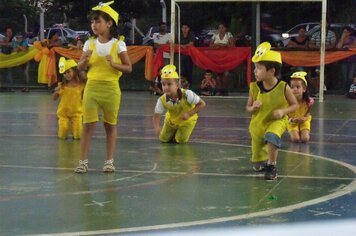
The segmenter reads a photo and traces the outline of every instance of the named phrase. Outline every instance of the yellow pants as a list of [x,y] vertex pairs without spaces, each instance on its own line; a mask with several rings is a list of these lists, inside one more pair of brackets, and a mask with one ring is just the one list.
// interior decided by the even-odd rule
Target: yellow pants
[[194,121],[188,122],[183,125],[176,125],[172,124],[168,121],[165,120],[162,130],[160,134],[159,138],[161,142],[167,142],[174,141],[178,143],[186,143],[188,142],[192,132],[195,127],[197,122],[196,120]]
[[84,123],[90,123],[99,121],[99,110],[102,110],[103,114],[102,120],[106,123],[113,125],[117,125],[117,120],[121,99],[121,92],[119,86],[118,81],[103,81],[89,80],[87,83],[84,91],[83,100]]
[[61,139],[66,139],[68,136],[69,130],[71,126],[71,132],[73,136],[74,139],[79,139],[81,138],[82,128],[82,116],[80,115],[76,116],[70,117],[59,116],[58,125],[58,137]]
[[272,133],[281,138],[286,129],[286,119],[279,119],[281,120],[276,120],[269,123],[265,128],[256,126],[252,127],[250,126],[251,141],[252,151],[252,156],[251,161],[254,162],[259,162],[268,160],[268,147],[265,138],[266,133]]

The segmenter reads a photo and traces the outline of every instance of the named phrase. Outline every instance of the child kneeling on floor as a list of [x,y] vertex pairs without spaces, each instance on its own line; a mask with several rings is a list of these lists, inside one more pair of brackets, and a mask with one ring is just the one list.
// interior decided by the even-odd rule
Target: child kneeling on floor
[[[195,128],[198,118],[198,112],[204,108],[206,104],[200,97],[190,90],[180,88],[179,76],[174,65],[166,65],[162,70],[161,74],[163,94],[157,101],[154,112],[153,124],[160,141],[166,143],[170,142],[179,143],[187,143],[194,128]],[[160,125],[160,116],[166,112],[163,128]]]

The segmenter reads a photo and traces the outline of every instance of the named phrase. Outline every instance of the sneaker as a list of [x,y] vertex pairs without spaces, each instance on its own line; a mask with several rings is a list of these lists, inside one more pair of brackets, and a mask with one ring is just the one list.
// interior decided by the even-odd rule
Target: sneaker
[[264,175],[265,180],[276,180],[277,178],[277,169],[275,165],[266,165],[266,169],[265,176]]
[[115,168],[113,164],[114,160],[112,159],[110,160],[106,160],[104,164],[103,171],[105,173],[111,173],[115,171]]
[[80,159],[79,164],[74,171],[75,173],[79,173],[82,174],[87,172],[88,170],[88,160],[81,160]]
[[262,162],[257,162],[259,163],[254,163],[252,168],[254,168],[252,169],[256,172],[261,172],[265,171],[266,167],[266,163],[264,162],[260,163]]

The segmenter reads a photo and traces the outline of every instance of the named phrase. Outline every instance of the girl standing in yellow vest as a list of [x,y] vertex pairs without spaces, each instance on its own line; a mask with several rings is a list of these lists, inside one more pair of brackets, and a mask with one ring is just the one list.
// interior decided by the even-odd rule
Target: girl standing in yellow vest
[[102,118],[106,134],[106,159],[104,163],[103,171],[107,173],[115,171],[114,162],[114,153],[116,144],[117,132],[116,127],[118,114],[121,98],[121,93],[118,81],[123,72],[128,73],[132,71],[132,65],[128,56],[127,49],[125,43],[115,38],[119,18],[119,14],[109,6],[113,1],[106,3],[101,3],[92,9],[91,18],[91,28],[96,38],[87,40],[84,45],[83,49],[83,53],[78,64],[79,70],[88,70],[87,75],[87,81],[83,97],[83,120],[84,124],[81,142],[81,156],[79,164],[75,170],[76,173],[86,173],[88,170],[88,155],[90,146],[91,138],[99,120],[99,111],[101,110],[103,115]]
[[59,72],[64,75],[66,81],[63,83],[59,83],[58,88],[57,86],[53,95],[53,99],[56,100],[60,97],[60,101],[57,109],[58,123],[58,137],[61,139],[66,139],[68,136],[69,130],[71,127],[71,132],[73,136],[73,139],[80,139],[82,131],[82,118],[83,114],[82,105],[82,95],[84,87],[84,83],[79,79],[79,73],[77,69],[77,64],[73,59],[67,60],[62,56],[59,61]]
[[288,130],[292,142],[308,142],[310,138],[310,133],[311,121],[312,117],[310,113],[310,109],[314,102],[314,100],[308,96],[307,87],[307,82],[305,78],[307,73],[303,71],[299,71],[292,74],[290,84],[292,91],[298,101],[299,107],[296,111],[288,114],[289,117]]
[[256,82],[251,82],[250,87],[249,96],[246,107],[246,111],[252,114],[249,129],[251,135],[252,157],[253,167],[255,171],[265,171],[265,180],[275,180],[277,177],[277,170],[276,166],[278,151],[281,145],[281,136],[286,130],[288,121],[287,114],[294,111],[299,107],[296,99],[287,83],[276,78],[279,73],[281,68],[282,62],[280,53],[270,50],[271,46],[267,41],[258,46],[252,60],[255,65],[254,71]]
[[[197,113],[205,107],[205,102],[191,90],[181,89],[179,83],[179,77],[176,71],[176,67],[173,65],[166,65],[161,72],[161,78],[162,88],[164,93],[157,101],[154,113],[153,124],[161,142],[168,143],[166,142],[186,143],[188,142],[191,134],[197,122],[198,117]],[[160,116],[166,111],[167,111],[164,122],[163,128],[161,130],[160,121]]]

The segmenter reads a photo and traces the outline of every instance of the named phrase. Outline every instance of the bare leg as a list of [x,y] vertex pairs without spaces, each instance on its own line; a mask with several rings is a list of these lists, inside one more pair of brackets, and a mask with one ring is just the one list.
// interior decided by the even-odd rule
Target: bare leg
[[97,125],[97,122],[93,123],[87,123],[83,125],[83,131],[81,141],[81,160],[87,160],[92,136],[93,132],[94,132]]
[[268,145],[268,154],[269,158],[268,160],[268,164],[274,164],[275,166],[276,161],[277,161],[278,149],[274,144],[270,143],[266,144]]
[[104,123],[104,127],[105,127],[107,143],[106,142],[107,153],[106,160],[112,160],[114,157],[114,153],[116,145],[117,133],[116,125],[111,125],[107,123]]
[[309,130],[305,129],[301,131],[301,141],[304,142],[304,143],[309,141],[310,139],[310,134]]
[[289,133],[290,135],[291,142],[299,142],[300,140],[300,136],[298,131],[292,130],[294,131],[290,131]]

